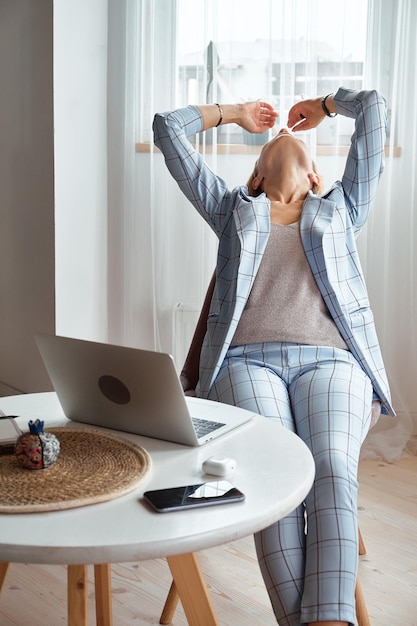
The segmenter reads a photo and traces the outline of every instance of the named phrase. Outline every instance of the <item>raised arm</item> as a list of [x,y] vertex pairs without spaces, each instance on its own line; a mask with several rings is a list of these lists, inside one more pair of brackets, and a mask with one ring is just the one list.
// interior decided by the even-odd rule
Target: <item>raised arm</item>
[[[326,97],[325,107],[331,115],[338,114],[355,119],[355,129],[351,138],[351,142],[342,181],[342,185],[347,207],[351,216],[352,222],[358,230],[363,226],[367,219],[371,205],[375,197],[379,179],[384,167],[385,155],[384,150],[386,131],[386,101],[377,91],[357,91],[340,88],[335,95]],[[313,129],[327,117],[322,104],[322,97],[299,102],[291,108],[288,118],[288,124],[295,131]]]
[[222,202],[229,194],[227,184],[206,165],[202,156],[187,139],[190,136],[221,124],[234,123],[251,132],[261,133],[274,125],[277,114],[269,104],[260,102],[250,102],[252,103],[191,106],[165,113],[155,115],[153,127],[155,144],[163,153],[167,167],[183,192],[199,212],[218,233],[221,229],[223,220],[227,217],[227,203]]
[[237,104],[224,104],[200,105],[197,107],[202,115],[203,123],[203,130],[230,123],[235,123],[251,133],[262,133],[273,126],[278,114],[269,103],[256,101],[252,102]]

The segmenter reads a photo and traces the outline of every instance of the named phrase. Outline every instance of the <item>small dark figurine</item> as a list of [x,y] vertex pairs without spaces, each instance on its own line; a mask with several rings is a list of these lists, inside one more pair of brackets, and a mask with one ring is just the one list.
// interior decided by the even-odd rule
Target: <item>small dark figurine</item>
[[20,435],[17,440],[15,446],[15,453],[18,460],[22,467],[33,470],[49,468],[57,459],[60,451],[60,443],[56,436],[51,433],[43,432],[44,422],[38,419],[34,422],[29,420],[29,428],[30,432]]

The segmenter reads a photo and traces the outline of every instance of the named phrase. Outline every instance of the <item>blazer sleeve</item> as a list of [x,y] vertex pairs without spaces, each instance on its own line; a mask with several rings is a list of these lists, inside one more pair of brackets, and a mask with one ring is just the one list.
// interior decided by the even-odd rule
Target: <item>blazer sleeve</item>
[[219,232],[224,216],[225,208],[222,201],[230,193],[224,180],[213,172],[204,161],[201,155],[190,142],[188,137],[202,131],[202,119],[199,111],[194,105],[170,112],[155,115],[153,124],[154,138],[154,143],[162,151],[168,169],[184,194],[197,210],[216,232]]
[[387,117],[385,99],[376,91],[354,91],[340,88],[335,96],[335,104],[337,113],[355,119],[355,127],[342,180],[342,184],[347,208],[351,219],[356,229],[362,228],[368,217],[370,208],[375,197],[380,176],[384,168],[385,156],[384,149],[386,133],[386,123]]

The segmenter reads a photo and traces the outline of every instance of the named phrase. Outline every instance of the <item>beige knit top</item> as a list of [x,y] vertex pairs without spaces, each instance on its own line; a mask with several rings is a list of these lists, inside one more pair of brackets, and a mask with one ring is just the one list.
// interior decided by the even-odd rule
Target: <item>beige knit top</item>
[[329,346],[348,349],[328,310],[314,279],[303,248],[300,235],[300,224],[297,222],[289,225],[271,223],[271,230],[267,246],[248,300],[239,322],[231,345],[237,345],[267,342],[288,342],[312,345]]

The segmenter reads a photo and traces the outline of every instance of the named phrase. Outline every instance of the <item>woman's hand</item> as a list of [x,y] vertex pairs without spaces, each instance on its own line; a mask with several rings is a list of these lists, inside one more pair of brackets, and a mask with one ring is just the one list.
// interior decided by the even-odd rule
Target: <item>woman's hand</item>
[[268,129],[273,127],[278,116],[278,114],[269,103],[256,101],[257,102],[249,102],[239,105],[240,111],[239,119],[237,122],[242,128],[251,133],[263,133]]
[[[303,131],[315,128],[321,123],[326,116],[321,105],[321,98],[303,100],[293,105],[288,114],[288,127],[295,131]],[[334,107],[333,102],[330,101],[330,96],[327,100],[328,105]]]
[[197,105],[203,119],[203,130],[216,127],[220,124],[223,125],[233,123],[237,124],[250,133],[262,133],[274,126],[278,114],[269,103],[256,101],[239,104],[223,104]]

